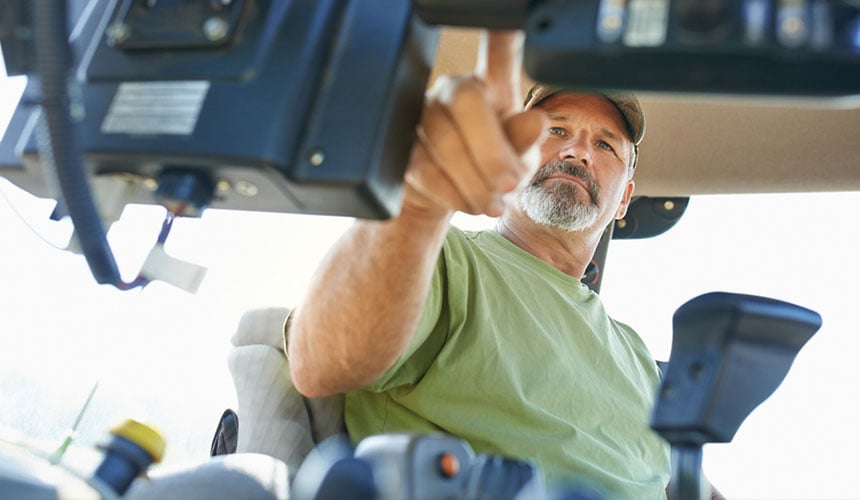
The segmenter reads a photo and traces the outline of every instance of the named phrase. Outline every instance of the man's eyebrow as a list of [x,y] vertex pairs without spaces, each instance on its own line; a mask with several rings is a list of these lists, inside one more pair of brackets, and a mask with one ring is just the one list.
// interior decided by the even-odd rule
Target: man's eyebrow
[[600,128],[600,132],[608,137],[613,141],[619,143],[623,143],[623,139],[619,136],[611,131],[605,128]]

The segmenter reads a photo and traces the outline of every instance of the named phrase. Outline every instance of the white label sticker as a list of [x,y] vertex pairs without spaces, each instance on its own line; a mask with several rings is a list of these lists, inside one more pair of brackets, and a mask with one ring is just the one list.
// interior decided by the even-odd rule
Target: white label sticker
[[184,81],[182,82],[126,82],[119,85],[100,129],[104,133],[192,135],[210,85],[208,81]]

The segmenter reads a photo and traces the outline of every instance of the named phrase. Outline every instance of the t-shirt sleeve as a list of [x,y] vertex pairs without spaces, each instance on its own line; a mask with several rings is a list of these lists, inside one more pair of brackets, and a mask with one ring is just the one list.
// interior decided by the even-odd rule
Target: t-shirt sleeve
[[446,307],[447,271],[446,255],[449,238],[447,237],[432,277],[430,290],[426,299],[425,306],[410,344],[394,365],[366,390],[376,392],[382,392],[398,387],[416,384],[428,370],[446,342],[448,335],[448,316]]

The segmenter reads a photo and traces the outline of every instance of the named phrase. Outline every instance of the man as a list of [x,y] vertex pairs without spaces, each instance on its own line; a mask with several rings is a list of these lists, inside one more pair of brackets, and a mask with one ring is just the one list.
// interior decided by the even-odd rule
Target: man
[[[323,261],[305,301],[298,307],[289,329],[287,346],[294,386],[304,395],[317,397],[346,392],[346,423],[353,441],[374,433],[408,430],[447,432],[465,439],[477,450],[536,460],[550,480],[583,479],[610,497],[661,498],[669,476],[668,448],[647,426],[658,378],[657,367],[640,338],[628,327],[609,318],[597,297],[579,282],[607,224],[624,215],[634,188],[632,178],[637,146],[644,132],[644,118],[636,100],[535,88],[524,111],[517,113],[522,38],[517,33],[492,34],[487,38],[475,76],[442,79],[429,94],[405,180],[401,215],[386,222],[358,221]],[[467,234],[448,226],[455,210],[500,217],[496,231]]]

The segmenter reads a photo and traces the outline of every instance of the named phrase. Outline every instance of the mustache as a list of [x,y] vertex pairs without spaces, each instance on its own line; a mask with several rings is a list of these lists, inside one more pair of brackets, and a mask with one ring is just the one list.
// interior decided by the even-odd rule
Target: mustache
[[536,186],[555,174],[560,173],[575,177],[581,180],[586,184],[586,188],[595,205],[599,202],[600,192],[598,183],[589,170],[581,165],[572,162],[560,160],[553,160],[543,165],[536,174],[531,185]]

